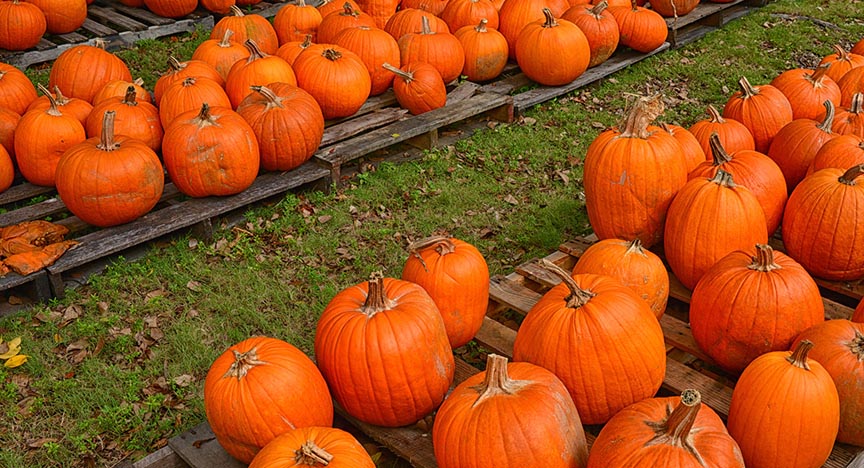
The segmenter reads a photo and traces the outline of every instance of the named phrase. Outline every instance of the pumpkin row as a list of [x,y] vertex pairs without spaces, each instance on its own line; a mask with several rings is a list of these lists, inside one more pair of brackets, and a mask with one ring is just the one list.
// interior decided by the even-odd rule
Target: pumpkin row
[[[864,379],[864,369],[855,364],[864,354],[864,324],[841,320],[820,323],[798,335],[793,351],[766,352],[748,364],[734,389],[727,430],[714,410],[700,404],[700,394],[689,389],[680,397],[654,398],[665,376],[664,336],[648,299],[618,279],[633,267],[620,248],[609,249],[601,242],[589,248],[571,273],[547,262],[542,265],[563,281],[534,304],[517,332],[512,361],[490,354],[486,369],[448,391],[455,373],[452,349],[474,336],[485,314],[489,271],[477,249],[455,238],[435,237],[413,244],[400,280],[375,273],[370,280],[342,290],[327,304],[317,324],[314,349],[317,366],[290,344],[271,338],[254,337],[231,347],[214,362],[205,381],[205,409],[214,434],[229,454],[256,467],[270,466],[255,456],[259,449],[268,461],[274,452],[266,444],[295,425],[329,425],[332,421],[331,396],[349,414],[366,423],[389,427],[409,425],[435,412],[431,434],[436,459],[440,467],[595,467],[674,466],[747,467],[817,468],[827,459],[839,430],[844,443],[864,444],[862,421],[855,416],[863,404],[858,387]],[[605,424],[589,454],[582,424]],[[810,442],[791,451],[775,445],[782,435]],[[635,258],[643,255],[635,241],[623,246]],[[771,425],[761,424],[763,412],[772,411]],[[752,277],[770,275],[769,270],[754,270]],[[864,302],[854,318],[864,318]],[[262,415],[259,404],[271,409]]]

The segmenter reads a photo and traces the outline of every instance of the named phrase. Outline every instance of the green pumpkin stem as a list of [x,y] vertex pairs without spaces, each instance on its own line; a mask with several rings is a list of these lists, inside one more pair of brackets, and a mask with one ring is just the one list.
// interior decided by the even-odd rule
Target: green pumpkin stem
[[807,360],[807,355],[814,345],[810,340],[801,340],[793,351],[791,355],[786,358],[792,365],[806,370],[810,370]]
[[709,180],[720,185],[724,187],[733,188],[737,186],[734,182],[732,174],[729,173],[721,169],[718,169],[717,173]]
[[593,6],[590,10],[590,13],[596,17],[599,18],[604,10],[608,8],[608,4],[607,0],[602,0],[602,1]]
[[479,24],[475,27],[475,31],[479,33],[483,33],[488,32],[487,28],[488,20],[485,18],[481,18]]
[[259,360],[257,354],[257,350],[254,346],[253,348],[243,354],[236,350],[232,350],[234,361],[222,378],[235,378],[239,380],[245,377],[251,369],[257,366],[267,364],[267,362]]
[[334,456],[322,448],[318,446],[311,440],[308,440],[302,444],[300,448],[295,451],[295,462],[299,465],[315,466],[320,465],[327,466],[333,460]]
[[229,27],[228,29],[226,29],[224,34],[222,40],[218,43],[219,47],[226,48],[230,47],[231,43],[230,39],[234,34],[233,29],[232,31]]
[[472,405],[474,407],[486,400],[497,395],[506,394],[512,394],[524,387],[525,383],[521,381],[510,379],[507,369],[508,360],[506,357],[490,353],[487,357],[485,376],[483,383],[471,388],[479,394],[478,397]]
[[543,12],[545,19],[545,23],[541,26],[544,28],[548,28],[557,27],[558,25],[550,9],[544,6]]
[[557,276],[565,283],[571,292],[569,296],[565,298],[567,307],[575,309],[583,306],[589,302],[596,294],[588,290],[582,289],[576,282],[570,274],[557,265],[545,259],[541,259],[538,263],[545,269]]
[[864,362],[864,334],[856,330],[855,331],[855,337],[849,342],[849,346],[852,354],[856,356],[859,362]]
[[123,99],[122,103],[129,106],[138,106],[136,88],[132,85],[128,86]]
[[359,310],[370,318],[378,313],[392,309],[392,301],[386,295],[384,288],[384,277],[383,272],[377,271],[372,273],[368,282],[368,287],[367,298]]
[[835,116],[835,108],[833,102],[827,99],[823,104],[826,110],[826,114],[825,118],[822,123],[818,127],[819,129],[828,134],[832,134],[832,126]]
[[756,244],[756,250],[757,248],[756,256],[752,257],[752,263],[748,265],[748,269],[763,272],[767,272],[783,268],[774,261],[773,249],[770,245],[764,244]]
[[837,180],[843,184],[852,186],[856,185],[855,179],[864,173],[864,164],[851,167]]
[[759,88],[752,85],[747,79],[747,78],[742,76],[738,82],[741,88],[742,95],[741,98],[743,99],[747,99],[759,94]]
[[399,77],[407,83],[409,83],[414,80],[414,74],[410,72],[407,72],[391,65],[386,62],[382,64],[382,68],[383,68],[393,73]]
[[697,459],[700,466],[705,466],[704,459],[693,444],[690,435],[701,407],[701,395],[696,389],[686,389],[682,392],[679,404],[675,407],[664,421],[646,423],[655,431],[655,436],[645,444],[646,447],[657,445],[670,445],[684,449]]
[[659,94],[652,96],[641,96],[635,101],[627,115],[620,138],[637,138],[646,139],[651,135],[647,128],[653,121],[663,113],[664,107],[661,96]]
[[455,251],[455,245],[450,238],[443,236],[432,236],[412,242],[408,245],[409,254],[415,257],[419,260],[426,271],[428,272],[428,268],[420,252],[430,247],[434,246],[437,254],[442,257]]
[[[42,83],[37,83],[37,88],[45,95],[49,102],[49,107],[46,111],[49,115],[56,116],[60,116],[64,114],[59,110],[59,106],[66,104],[62,103],[53,95],[50,92]],[[60,89],[55,86],[58,90]],[[68,99],[65,101],[68,102]]]
[[116,112],[113,109],[104,113],[103,118],[100,141],[97,145],[97,148],[103,151],[112,151],[118,148],[120,146],[115,141],[114,125]]
[[712,132],[709,138],[709,146],[711,150],[713,165],[715,166],[719,166],[725,163],[732,161],[732,156],[726,151],[721,142],[719,136],[716,132]]

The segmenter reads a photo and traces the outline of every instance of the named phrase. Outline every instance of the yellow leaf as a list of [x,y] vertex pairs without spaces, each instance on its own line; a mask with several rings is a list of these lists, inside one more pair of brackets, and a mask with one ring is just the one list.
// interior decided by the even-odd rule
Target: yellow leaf
[[9,368],[14,368],[20,366],[26,362],[28,357],[27,355],[19,354],[9,359],[4,363],[4,367]]
[[13,347],[3,354],[0,354],[0,359],[8,359],[19,354],[20,352],[20,347]]
[[20,336],[13,339],[7,343],[10,349],[20,347],[21,342],[21,338]]

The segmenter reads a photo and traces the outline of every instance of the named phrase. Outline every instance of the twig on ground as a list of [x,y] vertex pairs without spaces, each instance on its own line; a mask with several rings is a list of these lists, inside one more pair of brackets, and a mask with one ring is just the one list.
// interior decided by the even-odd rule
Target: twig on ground
[[833,23],[809,16],[788,14],[780,13],[771,13],[770,16],[773,17],[786,20],[807,20],[812,22],[816,25],[823,28],[838,30],[843,30],[843,28],[834,24]]

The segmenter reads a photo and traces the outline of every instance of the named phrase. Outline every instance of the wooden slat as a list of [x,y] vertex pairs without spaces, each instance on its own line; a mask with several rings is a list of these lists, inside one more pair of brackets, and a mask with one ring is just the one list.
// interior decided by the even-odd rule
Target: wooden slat
[[[82,25],[82,29],[96,36],[109,36],[118,34],[118,31],[98,22],[94,21],[88,17]],[[85,36],[83,40],[87,39]]]
[[446,105],[452,105],[471,97],[480,89],[480,85],[467,81],[460,84],[448,92],[447,96]]
[[169,440],[168,445],[190,468],[245,468],[247,465],[231,457],[219,444],[215,437],[209,424],[205,421],[191,430]]
[[156,15],[145,9],[129,7],[123,5],[118,3],[110,6],[116,10],[132,18],[138,19],[149,26],[158,25],[165,25],[170,24],[176,20],[174,20]]
[[333,125],[326,128],[321,142],[319,146],[324,152],[328,146],[359,134],[396,121],[404,117],[409,112],[405,109],[394,107],[385,107],[387,108],[378,109],[362,116]]
[[189,468],[189,465],[175,452],[173,448],[167,445],[161,449],[156,451],[130,465],[133,468]]
[[745,0],[734,0],[727,3],[702,2],[694,9],[685,15],[674,18],[664,18],[669,29],[679,29],[704,19],[710,16],[720,14],[725,10],[729,9],[743,2]]
[[90,5],[88,8],[88,15],[105,22],[109,24],[114,24],[126,30],[133,31],[138,31],[146,29],[149,27],[145,24],[123,15],[112,9],[103,7],[96,5]]
[[55,193],[57,191],[52,187],[44,187],[31,184],[27,182],[24,182],[13,186],[0,194],[0,206],[3,206],[18,202],[26,201],[38,196],[42,195]]

